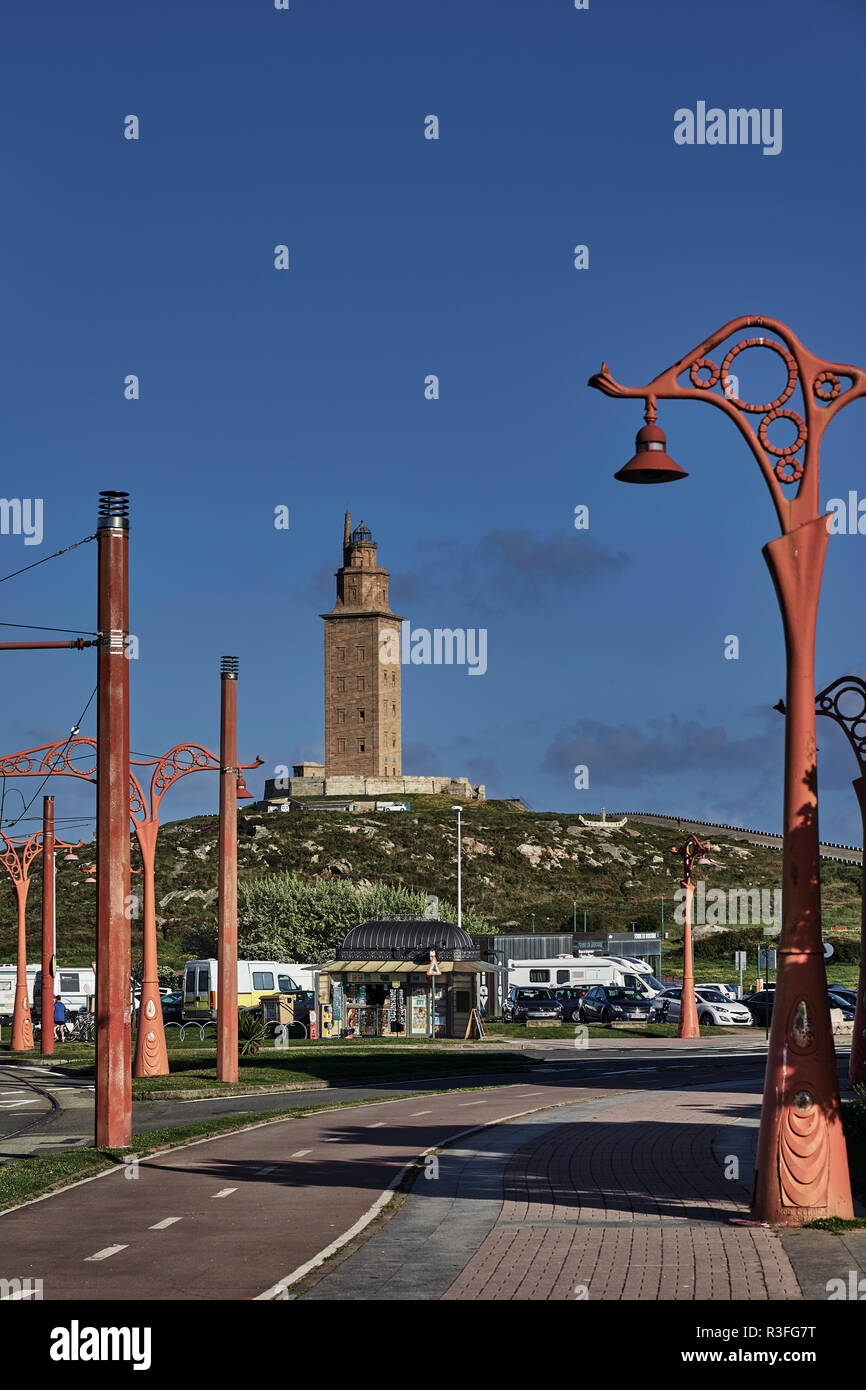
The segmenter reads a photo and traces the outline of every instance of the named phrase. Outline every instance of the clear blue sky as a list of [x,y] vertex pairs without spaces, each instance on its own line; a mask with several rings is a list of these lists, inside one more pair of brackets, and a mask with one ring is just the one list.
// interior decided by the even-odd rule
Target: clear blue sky
[[[678,488],[624,489],[611,476],[631,454],[641,408],[585,389],[604,357],[619,380],[640,384],[739,313],[780,317],[821,357],[864,363],[863,12],[855,0],[735,0],[699,13],[689,0],[594,0],[581,12],[568,0],[293,0],[287,13],[265,0],[151,0],[146,6],[48,1],[4,16],[0,52],[3,187],[0,452],[5,496],[44,498],[43,545],[0,535],[3,574],[93,531],[99,489],[128,489],[132,507],[133,747],[155,754],[186,738],[217,746],[220,654],[239,655],[240,757],[266,759],[250,786],[257,794],[275,766],[322,754],[322,611],[331,606],[345,507],[371,527],[391,577],[392,606],[416,625],[488,629],[488,673],[420,666],[404,670],[404,771],[464,775],[541,809],[647,808],[777,828],[781,815],[782,720],[768,709],[785,690],[779,611],[760,549],[778,530],[766,488],[747,449],[723,414],[683,402],[661,408],[670,451],[692,476]],[[66,734],[94,687],[93,654],[7,655],[1,743],[8,751]],[[818,682],[866,667],[863,609],[866,535],[831,539],[820,618]],[[2,586],[4,621],[95,627],[95,547],[89,545]],[[783,150],[675,145],[674,111],[697,104],[783,109]],[[839,733],[819,724],[822,835],[859,841],[851,754]],[[821,497],[866,496],[866,401],[840,414],[825,442]],[[190,776],[164,803],[164,819],[216,808],[216,779]],[[56,780],[57,817],[93,810],[90,789]],[[771,362],[749,377],[750,395],[777,381]],[[291,270],[273,269],[275,244],[289,244]],[[126,374],[140,376],[141,400],[123,400]],[[590,506],[590,531],[574,531],[575,505]],[[589,765],[590,789],[573,789],[576,762]],[[426,374],[440,376],[440,400],[424,400]],[[589,246],[589,270],[572,268],[575,244]],[[126,115],[140,117],[140,140],[122,138]],[[740,660],[723,659],[726,635],[740,637]],[[440,117],[440,140],[424,140],[426,115]],[[274,507],[290,507],[290,530],[274,529]]]

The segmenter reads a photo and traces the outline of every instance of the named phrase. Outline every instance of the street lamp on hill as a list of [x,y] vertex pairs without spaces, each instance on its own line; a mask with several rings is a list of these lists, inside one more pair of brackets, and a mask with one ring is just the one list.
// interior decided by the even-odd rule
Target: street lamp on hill
[[451,806],[457,813],[457,926],[462,928],[462,866],[461,862],[462,856],[462,825],[461,820],[462,806]]

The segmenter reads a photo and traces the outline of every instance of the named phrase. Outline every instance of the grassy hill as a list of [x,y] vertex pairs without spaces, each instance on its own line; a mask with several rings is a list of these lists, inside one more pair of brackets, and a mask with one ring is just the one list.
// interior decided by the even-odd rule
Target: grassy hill
[[[466,803],[463,816],[463,903],[493,931],[529,931],[533,913],[536,931],[570,931],[576,902],[578,931],[586,910],[589,931],[658,928],[664,898],[665,925],[673,942],[683,934],[673,917],[680,868],[669,829],[634,823],[603,831],[581,826],[577,815],[526,812],[507,802]],[[239,817],[239,879],[246,880],[289,869],[305,879],[335,877],[357,882],[400,884],[430,892],[453,904],[456,900],[456,816],[440,797],[410,797],[410,813],[345,813],[320,810],[262,815],[242,810]],[[160,830],[156,860],[156,891],[161,963],[177,968],[187,957],[186,935],[216,917],[218,822],[215,815],[165,823]],[[67,864],[58,854],[57,883],[58,958],[62,964],[85,964],[93,958],[95,942],[95,885],[86,884],[80,866],[94,862],[93,847],[81,850],[78,863]],[[781,852],[713,836],[712,866],[701,869],[709,889],[778,888],[781,882]],[[839,926],[860,932],[861,868],[824,861],[822,877],[825,927]],[[14,961],[16,916],[12,884],[6,875],[0,881],[0,960]],[[28,960],[38,960],[41,896],[38,860],[28,905]],[[140,918],[132,921],[133,957],[141,953]],[[131,891],[141,893],[141,879],[134,875]],[[133,841],[133,865],[140,863]]]

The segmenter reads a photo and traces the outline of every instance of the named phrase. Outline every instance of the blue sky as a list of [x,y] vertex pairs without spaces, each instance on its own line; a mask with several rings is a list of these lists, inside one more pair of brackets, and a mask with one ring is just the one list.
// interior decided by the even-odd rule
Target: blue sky
[[[252,791],[279,765],[323,753],[321,612],[331,606],[345,507],[371,527],[391,576],[392,606],[415,625],[488,629],[488,673],[474,679],[457,666],[404,668],[404,771],[462,775],[546,810],[646,809],[777,828],[781,817],[782,720],[768,709],[785,690],[780,616],[760,547],[779,532],[767,490],[743,441],[721,412],[670,402],[659,412],[671,453],[691,475],[679,488],[625,489],[612,476],[631,454],[642,407],[585,389],[604,358],[619,381],[641,384],[732,318],[758,312],[784,320],[816,355],[864,363],[863,8],[852,0],[731,2],[700,18],[687,0],[594,0],[581,12],[568,0],[293,0],[287,13],[265,0],[68,6],[53,0],[5,16],[0,47],[3,187],[2,493],[45,499],[42,546],[0,535],[2,574],[93,532],[99,489],[128,489],[132,506],[133,748],[154,754],[186,739],[217,747],[220,654],[239,655],[240,757],[265,759]],[[2,741],[8,752],[66,734],[94,688],[93,654],[7,655]],[[831,538],[820,615],[818,683],[866,666],[860,599],[866,574],[866,536]],[[95,626],[95,549],[91,544],[3,585],[4,620],[89,630]],[[697,104],[783,110],[783,149],[676,145],[673,112]],[[839,732],[819,725],[822,836],[859,843],[853,759]],[[866,493],[861,444],[866,403],[840,413],[824,444],[821,499]],[[190,776],[163,803],[166,820],[217,806],[215,777]],[[768,353],[741,377],[753,399],[784,384]],[[91,813],[90,789],[56,780],[57,816]],[[274,270],[274,246],[290,246],[291,270]],[[126,374],[140,376],[141,399],[124,400]],[[590,788],[574,790],[574,764],[589,766]],[[726,635],[740,637],[740,660],[723,659]],[[574,245],[589,246],[589,269],[573,269]],[[574,531],[576,505],[590,507],[589,531]],[[126,115],[140,117],[140,139],[122,138]],[[426,115],[439,116],[439,140],[424,139]],[[423,395],[428,373],[440,377],[439,400]],[[277,506],[291,509],[287,532],[272,525]]]

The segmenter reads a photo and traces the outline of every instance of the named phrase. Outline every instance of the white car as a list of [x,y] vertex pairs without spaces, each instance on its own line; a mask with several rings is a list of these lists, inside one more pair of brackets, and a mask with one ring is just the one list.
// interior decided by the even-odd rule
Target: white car
[[752,1016],[748,1008],[737,1000],[729,999],[713,986],[704,984],[696,987],[697,1006],[699,1023],[723,1025],[734,1025],[751,1026]]
[[739,999],[736,988],[729,984],[721,982],[702,982],[695,986],[699,993],[703,989],[710,989],[718,992],[725,998],[735,1002]]
[[[719,991],[708,985],[696,987],[695,994],[699,1024],[726,1026],[749,1026],[752,1022],[752,1015],[748,1008],[739,1002],[726,999]],[[677,986],[666,989],[651,1001],[650,1021],[679,1022],[682,988]]]

